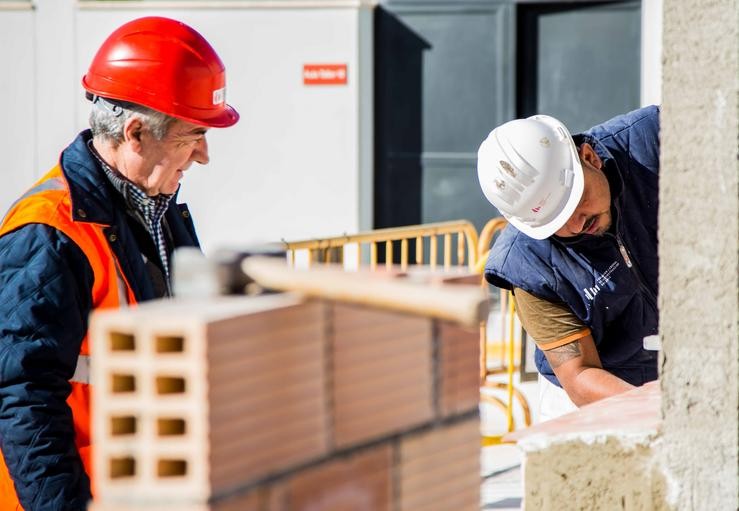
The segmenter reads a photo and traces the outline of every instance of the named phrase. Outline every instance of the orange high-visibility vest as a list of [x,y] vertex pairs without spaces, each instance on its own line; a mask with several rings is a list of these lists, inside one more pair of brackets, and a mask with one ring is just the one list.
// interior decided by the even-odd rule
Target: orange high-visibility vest
[[[124,277],[104,232],[105,225],[73,221],[72,206],[68,185],[58,164],[43,177],[13,205],[0,226],[0,236],[29,224],[46,224],[62,232],[74,242],[86,256],[93,271],[92,304],[93,309],[113,308],[125,304],[135,304],[135,298],[132,289]],[[90,354],[87,335],[82,340],[76,373],[70,382],[72,389],[67,401],[72,411],[75,434],[75,442],[86,471],[92,483],[90,425],[90,400],[89,369]],[[17,497],[13,483],[2,455],[0,455],[0,511],[22,509]]]

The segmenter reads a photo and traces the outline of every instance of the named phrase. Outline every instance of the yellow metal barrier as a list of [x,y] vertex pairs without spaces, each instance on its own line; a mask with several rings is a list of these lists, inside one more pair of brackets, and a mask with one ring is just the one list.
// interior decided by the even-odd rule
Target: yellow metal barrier
[[[440,237],[443,244],[442,267],[447,270],[454,266],[466,266],[469,271],[474,271],[477,263],[478,247],[478,236],[475,228],[469,221],[460,220],[445,222],[374,230],[356,234],[300,241],[284,242],[292,266],[296,263],[296,254],[303,250],[307,252],[307,266],[315,262],[336,263],[345,262],[344,248],[350,245],[356,246],[355,263],[359,268],[369,248],[369,264],[372,269],[376,269],[378,265],[378,251],[384,248],[385,258],[385,266],[389,269],[395,264],[399,265],[402,271],[407,270],[409,263],[409,244],[413,242],[415,250],[414,264],[427,265],[434,269],[438,266],[438,245]],[[399,253],[395,248],[396,241],[400,248]],[[428,241],[428,251],[424,248]]]
[[475,269],[476,273],[482,274],[485,266],[494,236],[499,232],[507,225],[507,221],[501,217],[497,217],[488,221],[481,231],[478,240],[478,256],[477,265]]
[[[497,405],[506,411],[507,432],[515,430],[514,403],[518,402],[522,412],[524,426],[531,425],[531,413],[527,399],[514,383],[515,370],[520,368],[520,357],[516,357],[515,328],[515,303],[511,292],[500,289],[500,310],[501,330],[500,339],[490,343],[487,337],[487,326],[482,324],[480,335],[480,383],[483,390],[480,398],[483,402]],[[479,234],[476,272],[482,274],[489,254],[489,250],[494,238],[508,223],[504,218],[499,217],[489,220]],[[503,434],[493,436],[483,436],[482,446],[500,444]],[[506,400],[485,393],[483,389],[493,389],[504,391]],[[495,381],[492,376],[505,374],[505,382]],[[497,357],[501,363],[497,366],[490,367],[490,360]],[[491,353],[491,347],[496,353]]]
[[[442,243],[441,267],[446,270],[456,267],[463,267],[468,271],[482,275],[493,237],[508,223],[502,218],[494,218],[485,225],[479,236],[475,228],[469,221],[461,220],[374,230],[355,234],[318,239],[284,242],[290,264],[296,266],[299,253],[304,253],[305,258],[302,262],[309,267],[315,263],[342,263],[348,268],[361,266],[367,264],[374,270],[378,268],[379,253],[384,250],[384,267],[390,269],[397,264],[403,272],[411,264],[409,247],[413,246],[415,253],[412,264],[428,266],[435,270],[439,265],[439,239]],[[483,388],[505,391],[506,400],[484,393],[480,397],[484,402],[494,404],[502,409],[506,415],[507,429],[512,432],[516,427],[514,416],[514,398],[522,409],[526,427],[531,424],[531,413],[526,398],[514,384],[514,374],[517,367],[514,332],[514,303],[511,294],[501,290],[501,321],[504,326],[508,323],[507,333],[503,327],[500,342],[492,344],[500,349],[500,365],[489,370],[490,348],[487,338],[487,326],[484,322],[480,327],[480,381]],[[502,435],[483,437],[482,445],[493,445],[501,442]],[[492,375],[506,374],[506,382],[490,380]],[[352,254],[348,247],[354,247]]]

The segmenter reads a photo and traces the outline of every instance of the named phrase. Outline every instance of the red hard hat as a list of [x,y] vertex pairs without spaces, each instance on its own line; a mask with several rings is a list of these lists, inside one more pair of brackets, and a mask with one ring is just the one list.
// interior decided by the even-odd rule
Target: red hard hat
[[229,127],[239,120],[239,113],[225,102],[225,68],[219,57],[210,45],[198,32],[181,22],[161,17],[144,17],[126,23],[113,32],[100,47],[82,81],[83,87],[91,94],[114,100],[120,100],[141,105],[189,122],[210,127]]

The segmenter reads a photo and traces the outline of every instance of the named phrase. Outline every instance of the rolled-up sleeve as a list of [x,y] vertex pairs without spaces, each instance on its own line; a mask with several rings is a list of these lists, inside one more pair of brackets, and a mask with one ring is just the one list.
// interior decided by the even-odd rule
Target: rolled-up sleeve
[[514,294],[517,314],[522,325],[528,334],[533,338],[540,349],[546,351],[568,344],[591,334],[591,330],[563,303],[548,301],[526,292],[516,287]]

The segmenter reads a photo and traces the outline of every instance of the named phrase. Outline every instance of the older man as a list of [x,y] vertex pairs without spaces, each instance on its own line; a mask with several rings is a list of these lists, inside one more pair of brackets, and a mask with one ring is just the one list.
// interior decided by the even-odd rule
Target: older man
[[537,342],[536,364],[542,377],[541,417],[552,417],[598,399],[619,393],[657,378],[657,355],[643,349],[643,338],[657,333],[657,222],[659,151],[659,108],[649,107],[616,117],[573,138],[562,122],[545,115],[511,121],[493,130],[479,149],[478,173],[483,193],[511,223],[492,247],[485,274],[490,283],[514,290],[519,316],[526,330]]
[[207,128],[226,127],[238,122],[238,113],[225,102],[225,68],[216,53],[200,34],[182,23],[166,18],[146,17],[122,25],[102,44],[82,82],[92,103],[90,130],[83,131],[62,153],[58,164],[12,205],[0,226],[0,411],[0,509],[53,510],[83,510],[91,497],[90,468],[89,380],[86,370],[90,356],[87,338],[88,315],[94,309],[120,306],[171,295],[170,256],[177,246],[199,246],[187,207],[174,203],[181,176],[195,163],[208,163]]

